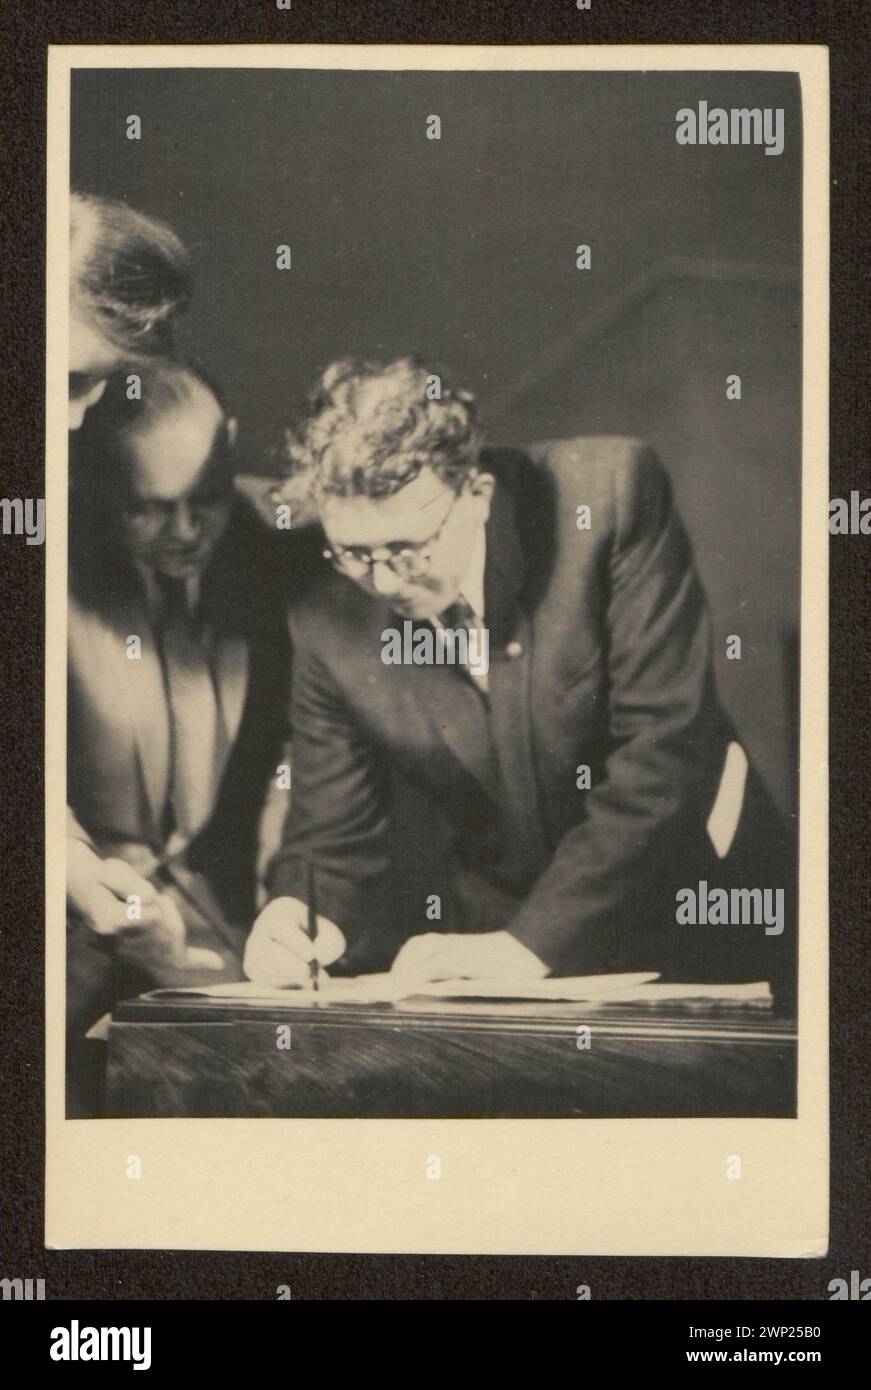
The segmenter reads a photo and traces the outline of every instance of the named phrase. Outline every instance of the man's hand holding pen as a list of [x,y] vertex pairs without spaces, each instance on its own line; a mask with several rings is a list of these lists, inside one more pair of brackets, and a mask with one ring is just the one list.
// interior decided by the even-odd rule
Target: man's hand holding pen
[[309,905],[294,897],[280,897],[271,901],[259,914],[247,942],[243,965],[246,976],[254,982],[279,987],[315,988],[312,966],[313,961],[321,968],[329,966],[345,954],[346,944],[342,931],[331,921],[320,915],[315,916],[317,930],[313,941],[310,932]]

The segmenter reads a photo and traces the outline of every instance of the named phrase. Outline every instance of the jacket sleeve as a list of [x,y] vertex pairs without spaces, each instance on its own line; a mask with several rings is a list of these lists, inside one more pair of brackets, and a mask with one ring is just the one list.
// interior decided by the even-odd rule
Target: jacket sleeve
[[668,476],[652,452],[640,446],[614,470],[612,529],[606,620],[608,660],[609,750],[602,775],[586,795],[585,816],[564,837],[508,929],[553,969],[598,969],[617,962],[627,941],[619,937],[634,917],[646,885],[691,832],[697,840],[699,819],[705,815],[716,761],[726,747],[716,734],[723,727],[712,674],[710,623],[685,532],[674,508]]
[[269,895],[305,898],[307,864],[313,864],[318,911],[339,925],[350,945],[373,917],[390,863],[388,831],[390,804],[389,784],[372,742],[358,725],[314,649],[314,635],[290,619],[294,656],[290,717],[292,730],[292,767],[291,806],[279,849],[272,862],[268,877]]

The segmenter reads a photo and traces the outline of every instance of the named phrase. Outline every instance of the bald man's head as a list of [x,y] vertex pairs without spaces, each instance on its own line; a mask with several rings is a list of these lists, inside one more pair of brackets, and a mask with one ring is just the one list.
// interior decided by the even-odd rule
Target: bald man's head
[[205,569],[226,529],[235,496],[233,449],[235,422],[228,420],[217,390],[198,370],[174,363],[163,363],[142,369],[140,399],[131,401],[114,382],[100,411],[95,412],[77,440],[77,453],[85,467],[77,470],[104,519],[103,524],[115,532],[131,560],[158,575],[184,579]]

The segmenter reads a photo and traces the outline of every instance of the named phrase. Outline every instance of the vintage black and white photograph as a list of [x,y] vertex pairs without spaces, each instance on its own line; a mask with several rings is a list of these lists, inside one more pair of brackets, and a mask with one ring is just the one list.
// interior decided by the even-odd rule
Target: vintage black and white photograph
[[72,75],[70,125],[66,1058],[66,1114],[72,1117],[786,1117],[796,1114],[798,785],[802,442],[802,106],[798,74],[778,72],[504,72],[78,68]]

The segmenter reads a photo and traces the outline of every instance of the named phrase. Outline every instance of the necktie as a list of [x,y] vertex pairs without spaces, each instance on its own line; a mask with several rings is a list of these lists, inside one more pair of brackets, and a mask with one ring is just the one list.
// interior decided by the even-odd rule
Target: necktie
[[486,672],[481,669],[481,657],[488,654],[483,647],[481,635],[483,626],[469,603],[461,596],[439,615],[439,622],[441,626],[459,633],[465,631],[467,639],[466,653],[476,659],[476,664],[471,666],[469,662],[462,663],[462,667],[472,679],[476,687],[485,695],[488,691],[488,678]]
[[186,840],[190,840],[204,825],[212,814],[227,752],[227,741],[217,693],[200,626],[189,611],[186,581],[160,577],[158,581],[162,599],[159,618],[158,632],[170,713],[171,742],[168,799],[175,830]]

